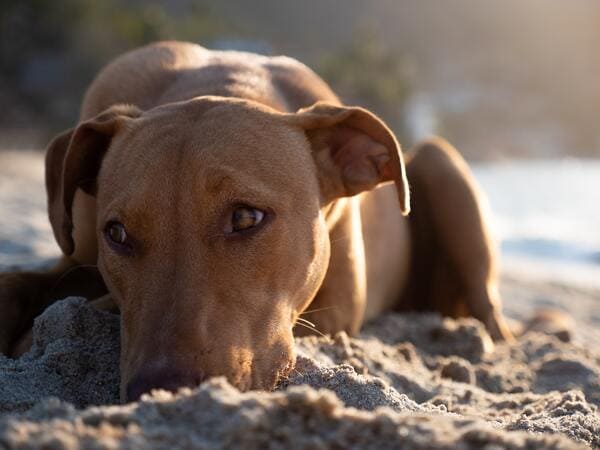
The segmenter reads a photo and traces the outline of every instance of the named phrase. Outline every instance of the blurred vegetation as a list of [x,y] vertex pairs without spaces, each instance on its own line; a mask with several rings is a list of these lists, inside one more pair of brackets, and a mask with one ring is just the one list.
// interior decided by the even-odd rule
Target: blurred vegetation
[[402,114],[402,106],[410,93],[411,67],[405,60],[397,56],[398,53],[384,46],[381,40],[377,38],[373,31],[367,28],[356,33],[350,43],[335,52],[330,52],[320,58],[313,67],[319,74],[335,87],[336,91],[346,104],[356,104],[377,112],[399,136],[401,141],[406,132]]
[[[99,69],[113,57],[129,49],[160,39],[180,39],[223,48],[231,44],[243,50],[254,49],[287,53],[288,45],[284,40],[270,41],[248,29],[237,15],[227,21],[212,8],[208,0],[178,0],[170,2],[144,2],[140,0],[0,0],[0,102],[10,106],[10,114],[0,115],[0,129],[41,129],[43,141],[56,131],[75,124],[83,93]],[[401,61],[391,55],[374,34],[367,30],[357,33],[353,41],[339,49],[328,49],[302,55],[304,61],[329,81],[340,95],[350,103],[361,104],[374,110],[399,131],[401,127],[400,114],[402,103],[407,93],[406,73]]]
[[0,9],[0,101],[14,106],[10,114],[0,118],[0,127],[26,127],[31,125],[50,128],[63,127],[71,124],[76,120],[80,101],[86,87],[100,67],[111,58],[124,51],[155,40],[177,38],[195,41],[206,41],[214,38],[227,27],[217,18],[213,16],[203,2],[197,1],[191,2],[178,14],[153,3],[116,0],[61,0],[57,1],[37,0],[4,0]]
[[178,39],[196,42],[211,48],[255,51],[267,54],[285,54],[303,61],[327,80],[346,103],[363,105],[382,117],[398,135],[405,149],[416,139],[431,133],[443,133],[470,159],[482,159],[514,155],[542,157],[565,155],[600,156],[600,129],[597,125],[600,100],[600,53],[596,49],[600,34],[600,3],[596,0],[569,2],[538,0],[506,0],[502,2],[471,0],[447,0],[442,9],[438,3],[409,0],[302,0],[223,0],[0,0],[0,101],[7,113],[0,115],[0,148],[43,146],[53,134],[76,123],[80,102],[86,88],[103,64],[125,51],[158,39]]

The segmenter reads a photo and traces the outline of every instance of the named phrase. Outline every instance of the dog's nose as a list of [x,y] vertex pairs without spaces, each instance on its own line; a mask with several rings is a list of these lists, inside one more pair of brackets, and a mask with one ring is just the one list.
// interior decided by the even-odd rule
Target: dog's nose
[[142,394],[147,393],[154,389],[162,389],[174,392],[183,387],[196,387],[204,380],[204,376],[200,374],[191,374],[180,370],[169,368],[159,368],[161,369],[144,370],[140,371],[126,386],[126,401],[138,401]]

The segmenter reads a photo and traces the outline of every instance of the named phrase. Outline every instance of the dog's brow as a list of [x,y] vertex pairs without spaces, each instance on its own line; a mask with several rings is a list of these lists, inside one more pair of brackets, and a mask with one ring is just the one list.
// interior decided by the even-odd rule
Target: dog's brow
[[214,175],[208,175],[206,182],[206,187],[207,191],[212,193],[221,191],[227,185],[232,184],[232,179],[230,175],[226,174],[218,174]]
[[242,173],[234,168],[221,167],[212,173],[209,173],[206,178],[205,185],[207,192],[216,193],[228,190],[235,190],[241,186],[244,188],[244,193],[251,197],[258,197],[273,198],[282,197],[282,194],[274,190],[266,183],[254,176]]

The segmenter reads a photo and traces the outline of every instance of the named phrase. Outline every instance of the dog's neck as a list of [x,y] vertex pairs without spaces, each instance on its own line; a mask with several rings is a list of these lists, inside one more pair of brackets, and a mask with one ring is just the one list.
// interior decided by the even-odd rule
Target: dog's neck
[[327,226],[330,231],[336,226],[349,206],[349,202],[350,198],[346,197],[342,197],[335,200],[326,205],[323,209],[323,212]]

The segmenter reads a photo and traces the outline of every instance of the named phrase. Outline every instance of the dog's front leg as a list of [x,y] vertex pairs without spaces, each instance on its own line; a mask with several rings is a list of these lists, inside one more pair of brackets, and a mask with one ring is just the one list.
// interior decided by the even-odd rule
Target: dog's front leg
[[46,308],[46,293],[51,290],[53,282],[57,281],[57,275],[51,271],[47,272],[16,272],[0,274],[0,353],[9,354],[17,344],[21,337],[32,325],[34,318]]
[[101,277],[95,267],[81,266],[64,256],[54,267],[47,271],[10,272],[0,274],[0,353],[9,354],[22,353],[24,338],[32,327],[34,319],[56,300],[72,295],[79,295],[93,298],[105,293],[106,289]]
[[405,299],[413,304],[413,310],[433,310],[452,317],[474,316],[483,323],[494,340],[512,340],[513,336],[502,314],[501,299],[498,289],[498,273],[496,249],[491,234],[482,194],[468,166],[456,149],[441,138],[432,138],[416,146],[407,156],[407,171],[411,184],[411,194],[414,201],[410,219],[413,249],[413,274]]

